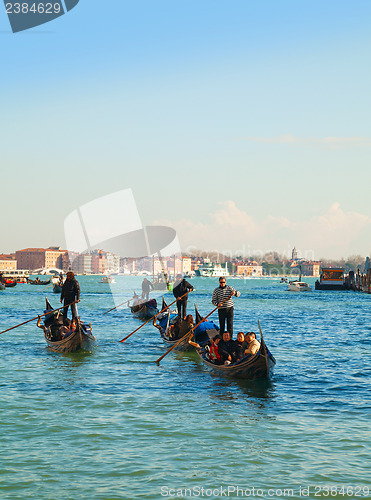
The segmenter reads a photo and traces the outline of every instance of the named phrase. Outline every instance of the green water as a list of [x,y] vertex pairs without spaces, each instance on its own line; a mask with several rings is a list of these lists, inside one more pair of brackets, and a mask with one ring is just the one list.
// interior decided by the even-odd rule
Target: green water
[[[304,293],[286,292],[286,286],[272,280],[240,280],[232,282],[241,292],[241,297],[235,300],[235,330],[255,330],[260,319],[268,346],[277,359],[275,375],[270,382],[242,382],[220,378],[207,372],[193,353],[171,353],[158,365],[154,362],[164,351],[158,332],[149,324],[123,343],[117,342],[140,325],[127,308],[102,316],[114,304],[109,285],[100,284],[98,277],[78,277],[83,293],[79,311],[83,320],[92,322],[98,345],[92,353],[60,355],[48,351],[41,332],[33,322],[0,336],[0,399],[1,403],[0,436],[0,499],[99,499],[224,498],[229,493],[229,498],[305,498],[309,486],[309,498],[370,498],[370,376],[371,296],[352,292],[320,292]],[[0,292],[0,330],[32,318],[43,310],[45,293],[56,307],[59,301],[49,288],[43,292],[30,284]],[[210,301],[215,279],[191,279],[197,290],[189,301],[190,313],[195,301],[204,315],[212,309]],[[117,301],[124,300],[140,289],[141,278],[118,276],[111,289]]]

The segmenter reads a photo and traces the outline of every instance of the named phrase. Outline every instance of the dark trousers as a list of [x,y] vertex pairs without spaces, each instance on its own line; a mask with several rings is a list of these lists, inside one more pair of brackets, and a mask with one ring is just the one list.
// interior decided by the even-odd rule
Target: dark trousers
[[[230,308],[219,308],[218,311],[220,327],[220,335],[222,336],[225,331],[228,331],[230,334],[231,340],[233,336],[233,314],[234,308],[232,307],[228,307]],[[227,330],[225,330],[225,321],[227,321]]]
[[[77,318],[78,317],[77,304],[76,303],[71,304],[75,299],[64,299],[63,320],[65,320],[67,318],[68,309],[70,307],[71,308],[72,318]],[[68,304],[71,304],[69,307],[66,307]]]
[[177,300],[176,305],[177,305],[178,315],[182,319],[186,317],[187,305],[187,298],[185,297],[180,300]]

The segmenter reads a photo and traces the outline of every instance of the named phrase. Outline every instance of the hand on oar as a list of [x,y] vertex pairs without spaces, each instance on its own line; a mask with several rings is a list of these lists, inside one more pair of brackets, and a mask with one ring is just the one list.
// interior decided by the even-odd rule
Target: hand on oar
[[168,351],[159,358],[156,361],[157,364],[170,352],[178,345],[189,336],[191,336],[191,335],[196,328],[206,319],[218,309],[218,307],[229,300],[233,295],[233,292],[230,296],[223,301],[216,307],[206,316],[200,321],[188,332],[172,346],[168,349]]
[[[121,340],[120,339],[121,344],[123,342],[132,335],[136,332],[141,328],[147,324],[151,321],[152,321],[160,314],[170,307],[175,303],[176,303],[178,299],[176,299],[176,300],[169,304],[168,306],[164,308],[154,316],[148,320],[135,330],[127,336]],[[190,291],[188,291],[180,297],[178,298],[182,298],[192,291],[191,289]]]
[[47,315],[55,311],[58,311],[65,308],[66,306],[66,308],[75,303],[79,301],[75,301],[65,306],[63,306],[57,309],[52,309],[45,313],[41,315],[39,315],[33,318],[15,326],[7,329],[1,332],[0,333],[1,334],[2,334],[9,331],[28,323],[42,317]]

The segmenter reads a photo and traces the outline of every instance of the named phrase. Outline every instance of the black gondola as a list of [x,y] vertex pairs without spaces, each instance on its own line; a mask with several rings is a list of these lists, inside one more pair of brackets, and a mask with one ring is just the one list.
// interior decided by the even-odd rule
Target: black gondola
[[157,303],[156,299],[151,299],[148,301],[139,303],[132,306],[129,306],[133,315],[139,319],[143,320],[147,320],[151,318],[157,314],[159,312],[157,308]]
[[[261,332],[260,350],[255,354],[249,354],[237,362],[227,365],[220,365],[210,362],[207,358],[207,353],[204,347],[207,343],[210,337],[214,337],[214,333],[210,334],[207,330],[203,334],[203,336],[196,336],[196,341],[201,347],[201,349],[196,349],[199,357],[207,368],[214,373],[223,376],[233,378],[253,380],[260,379],[267,379],[272,375],[276,363],[275,359],[268,349],[265,343]],[[196,322],[197,320],[197,313],[201,319],[201,317],[196,309]]]
[[55,311],[47,299],[46,300],[46,308],[45,313],[49,312],[51,313],[44,316],[44,336],[50,350],[62,353],[71,353],[79,350],[90,351],[93,349],[96,340],[92,333],[91,325],[85,325],[79,319],[77,330],[64,339],[58,341],[58,332],[63,323],[61,311]]
[[43,281],[38,279],[35,280],[29,279],[26,281],[30,284],[35,285],[46,285],[50,284],[50,279],[48,280]]

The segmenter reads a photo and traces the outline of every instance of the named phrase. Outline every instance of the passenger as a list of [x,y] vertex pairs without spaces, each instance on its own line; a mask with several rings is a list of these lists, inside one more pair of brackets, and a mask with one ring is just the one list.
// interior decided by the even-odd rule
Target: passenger
[[222,359],[220,354],[218,345],[221,341],[221,337],[217,334],[216,336],[210,339],[210,345],[208,355],[208,360],[213,363],[216,364],[222,364]]
[[192,330],[194,325],[193,320],[193,316],[188,314],[185,320],[180,320],[179,338],[181,338],[185,335],[191,330]]
[[170,325],[170,326],[168,329],[167,334],[170,340],[176,340],[179,338],[180,326],[180,321],[179,317],[177,317],[174,323]]
[[[231,341],[230,335],[228,331],[227,331],[223,333],[223,338],[220,342],[218,349],[222,356],[224,364],[228,364],[232,362],[236,361],[236,354],[235,356],[236,347],[235,343],[232,339]],[[229,361],[229,363],[225,363],[225,361]]]
[[259,351],[260,347],[260,343],[256,338],[256,334],[253,332],[247,332],[245,336],[245,340],[247,344],[247,347],[244,354],[246,355],[249,354],[255,354]]
[[70,323],[67,317],[67,321],[65,321],[63,326],[60,329],[60,334],[62,339],[64,339],[66,338],[76,331],[77,325],[77,321],[74,317]]
[[236,361],[237,361],[244,357],[245,350],[247,349],[247,343],[245,340],[245,336],[243,332],[238,332],[237,337],[237,339],[235,343],[235,355]]

